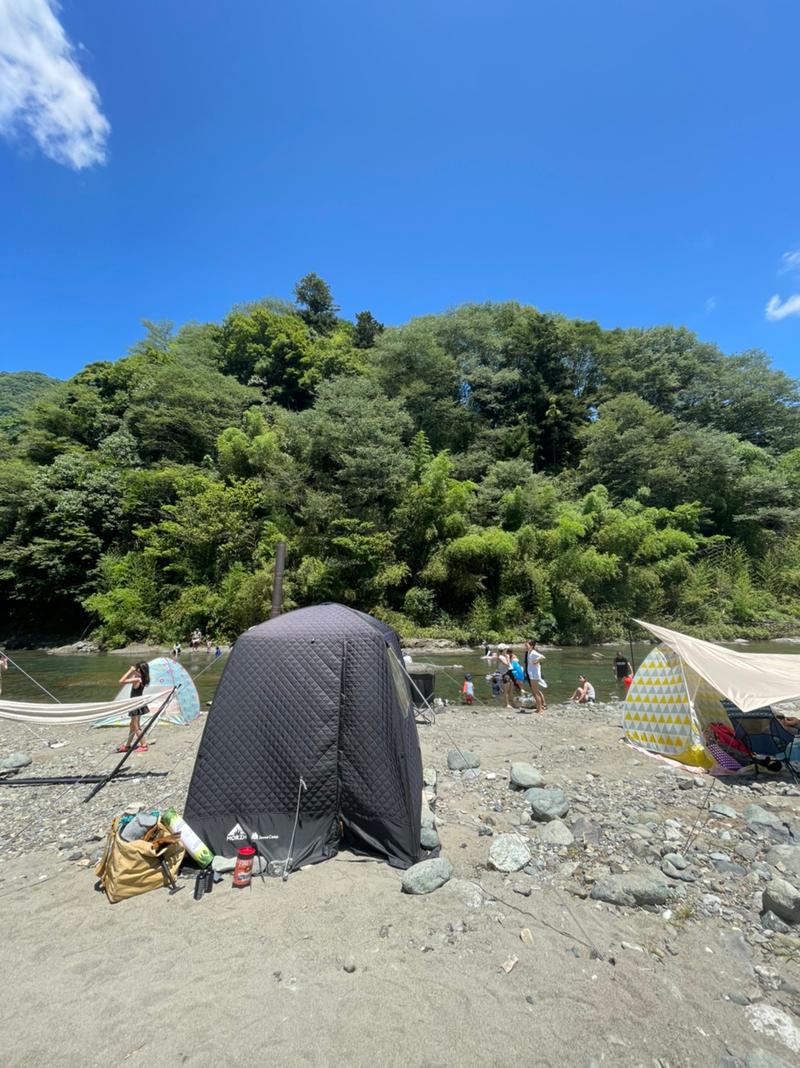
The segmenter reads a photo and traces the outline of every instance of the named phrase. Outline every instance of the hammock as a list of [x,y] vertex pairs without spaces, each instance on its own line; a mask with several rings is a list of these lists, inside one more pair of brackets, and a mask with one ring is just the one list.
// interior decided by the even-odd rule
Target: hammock
[[72,725],[90,723],[112,714],[126,714],[141,708],[147,711],[149,705],[158,706],[170,692],[169,688],[158,692],[132,698],[95,703],[65,704],[43,704],[8,701],[0,700],[0,719],[48,725]]

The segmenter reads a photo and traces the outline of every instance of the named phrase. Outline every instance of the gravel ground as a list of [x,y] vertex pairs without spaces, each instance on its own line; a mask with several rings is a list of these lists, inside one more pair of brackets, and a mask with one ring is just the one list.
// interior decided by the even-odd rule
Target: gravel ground
[[[0,1064],[110,1065],[130,1061],[205,1064],[229,1055],[243,1042],[287,1064],[492,1065],[617,1066],[781,1068],[800,1059],[800,926],[764,909],[764,890],[790,911],[781,884],[800,887],[800,790],[789,781],[722,781],[667,767],[622,744],[618,706],[554,706],[542,717],[481,706],[446,708],[420,734],[433,822],[454,876],[432,894],[401,894],[402,873],[349,855],[237,893],[225,882],[201,902],[193,901],[189,882],[175,897],[159,891],[112,907],[93,891],[93,862],[111,819],[130,804],[182,807],[202,726],[159,727],[151,751],[131,757],[132,769],[169,772],[169,776],[112,782],[87,804],[85,786],[0,789],[0,887],[5,955],[15,976],[0,1006],[5,1039]],[[121,731],[61,728],[57,736],[6,722],[0,726],[0,757],[23,749],[33,760],[21,774],[67,774],[112,768]],[[567,810],[555,820],[534,819],[531,799],[508,782],[513,764],[527,764],[546,790],[563,790]],[[477,755],[479,768],[449,771],[453,749]]]

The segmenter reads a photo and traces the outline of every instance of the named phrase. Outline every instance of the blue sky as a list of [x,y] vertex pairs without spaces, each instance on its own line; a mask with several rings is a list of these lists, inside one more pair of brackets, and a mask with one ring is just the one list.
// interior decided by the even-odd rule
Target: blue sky
[[763,347],[777,365],[800,377],[800,242],[797,48],[800,7],[794,0],[379,0],[308,0],[304,3],[69,0],[0,0],[0,370],[32,369],[66,377],[91,360],[119,357],[141,334],[140,319],[220,319],[233,303],[267,295],[290,296],[294,281],[311,269],[327,278],[345,316],[367,307],[389,325],[465,301],[516,299],[611,326],[683,323],[729,352]]

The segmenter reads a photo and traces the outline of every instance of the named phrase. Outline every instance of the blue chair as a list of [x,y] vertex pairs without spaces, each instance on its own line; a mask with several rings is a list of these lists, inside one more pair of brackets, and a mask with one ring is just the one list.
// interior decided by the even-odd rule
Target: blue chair
[[770,772],[779,772],[785,767],[793,777],[798,778],[798,769],[795,765],[800,761],[800,749],[799,736],[788,729],[770,707],[764,707],[745,713],[728,699],[722,699],[722,703],[734,730],[735,736],[746,748],[757,773],[762,768]]

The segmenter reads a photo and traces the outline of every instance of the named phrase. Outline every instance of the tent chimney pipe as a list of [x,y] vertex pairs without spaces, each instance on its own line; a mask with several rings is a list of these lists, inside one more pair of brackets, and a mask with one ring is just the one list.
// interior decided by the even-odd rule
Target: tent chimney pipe
[[276,549],[276,553],[273,584],[272,599],[272,606],[270,615],[270,619],[276,618],[281,614],[283,597],[282,590],[285,562],[285,555],[286,545],[284,541],[278,541]]

